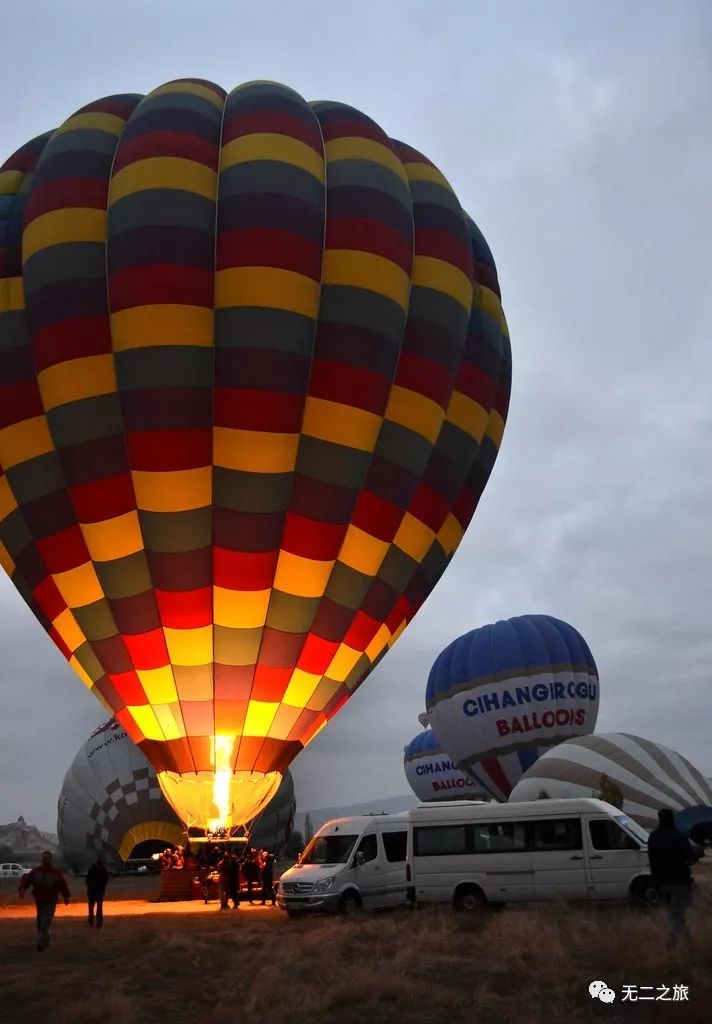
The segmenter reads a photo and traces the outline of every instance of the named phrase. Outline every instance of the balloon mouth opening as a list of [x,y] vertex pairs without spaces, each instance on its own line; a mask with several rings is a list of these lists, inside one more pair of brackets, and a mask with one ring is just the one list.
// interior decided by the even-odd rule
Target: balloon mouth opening
[[157,776],[161,790],[177,815],[188,829],[226,838],[236,835],[240,828],[255,821],[275,794],[281,782],[281,773],[275,771],[267,773],[242,770],[236,771],[226,765],[228,754],[232,754],[232,738],[230,744],[216,745],[215,770],[184,773],[161,771]]

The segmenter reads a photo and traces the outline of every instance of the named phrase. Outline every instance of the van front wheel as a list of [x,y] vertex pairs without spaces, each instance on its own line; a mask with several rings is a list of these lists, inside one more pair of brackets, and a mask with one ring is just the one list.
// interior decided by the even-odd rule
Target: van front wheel
[[345,917],[351,917],[357,914],[362,908],[361,900],[355,892],[350,891],[341,896],[338,906],[338,913]]
[[474,886],[461,886],[456,892],[454,897],[453,904],[455,911],[463,913],[482,913],[487,911],[489,906],[488,902],[481,890]]

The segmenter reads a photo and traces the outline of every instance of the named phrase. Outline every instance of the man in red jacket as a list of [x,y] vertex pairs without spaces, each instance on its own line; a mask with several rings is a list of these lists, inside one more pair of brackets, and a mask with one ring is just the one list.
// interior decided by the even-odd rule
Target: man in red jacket
[[64,899],[65,906],[69,901],[70,895],[66,880],[60,871],[52,865],[52,855],[48,850],[42,853],[42,862],[40,866],[34,868],[22,878],[19,888],[19,895],[22,897],[28,888],[32,888],[36,905],[38,940],[37,950],[41,952],[49,945],[49,931],[60,893]]

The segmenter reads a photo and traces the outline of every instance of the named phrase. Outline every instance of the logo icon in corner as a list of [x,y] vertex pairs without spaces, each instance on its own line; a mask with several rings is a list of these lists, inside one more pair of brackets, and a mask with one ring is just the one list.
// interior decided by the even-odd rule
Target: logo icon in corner
[[605,1003],[612,1003],[616,997],[615,991],[607,986],[605,982],[601,980],[595,980],[589,984],[589,993],[592,999],[598,999]]

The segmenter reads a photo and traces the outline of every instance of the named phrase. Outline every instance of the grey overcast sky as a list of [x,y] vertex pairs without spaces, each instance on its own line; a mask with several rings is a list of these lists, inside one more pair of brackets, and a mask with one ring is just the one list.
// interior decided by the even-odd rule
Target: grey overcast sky
[[[310,99],[338,99],[364,110],[390,134],[422,150],[442,169],[489,241],[497,263],[512,340],[514,379],[510,416],[499,460],[472,525],[448,571],[414,622],[358,693],[294,764],[300,810],[406,793],[401,747],[417,732],[428,669],[439,650],[458,634],[493,619],[535,611],[564,617],[586,635],[602,676],[598,731],[626,730],[673,746],[711,776],[710,713],[712,698],[712,344],[712,202],[712,4],[701,2],[465,2],[393,0],[330,3],[155,0],[26,0],[4,8],[0,127],[1,158],[92,99],[115,92],[144,92],[176,76],[205,77],[228,88],[253,78],[282,80]],[[89,731],[105,717],[3,577],[0,583],[0,823],[22,815],[42,827],[55,830],[57,795],[67,766]]]

